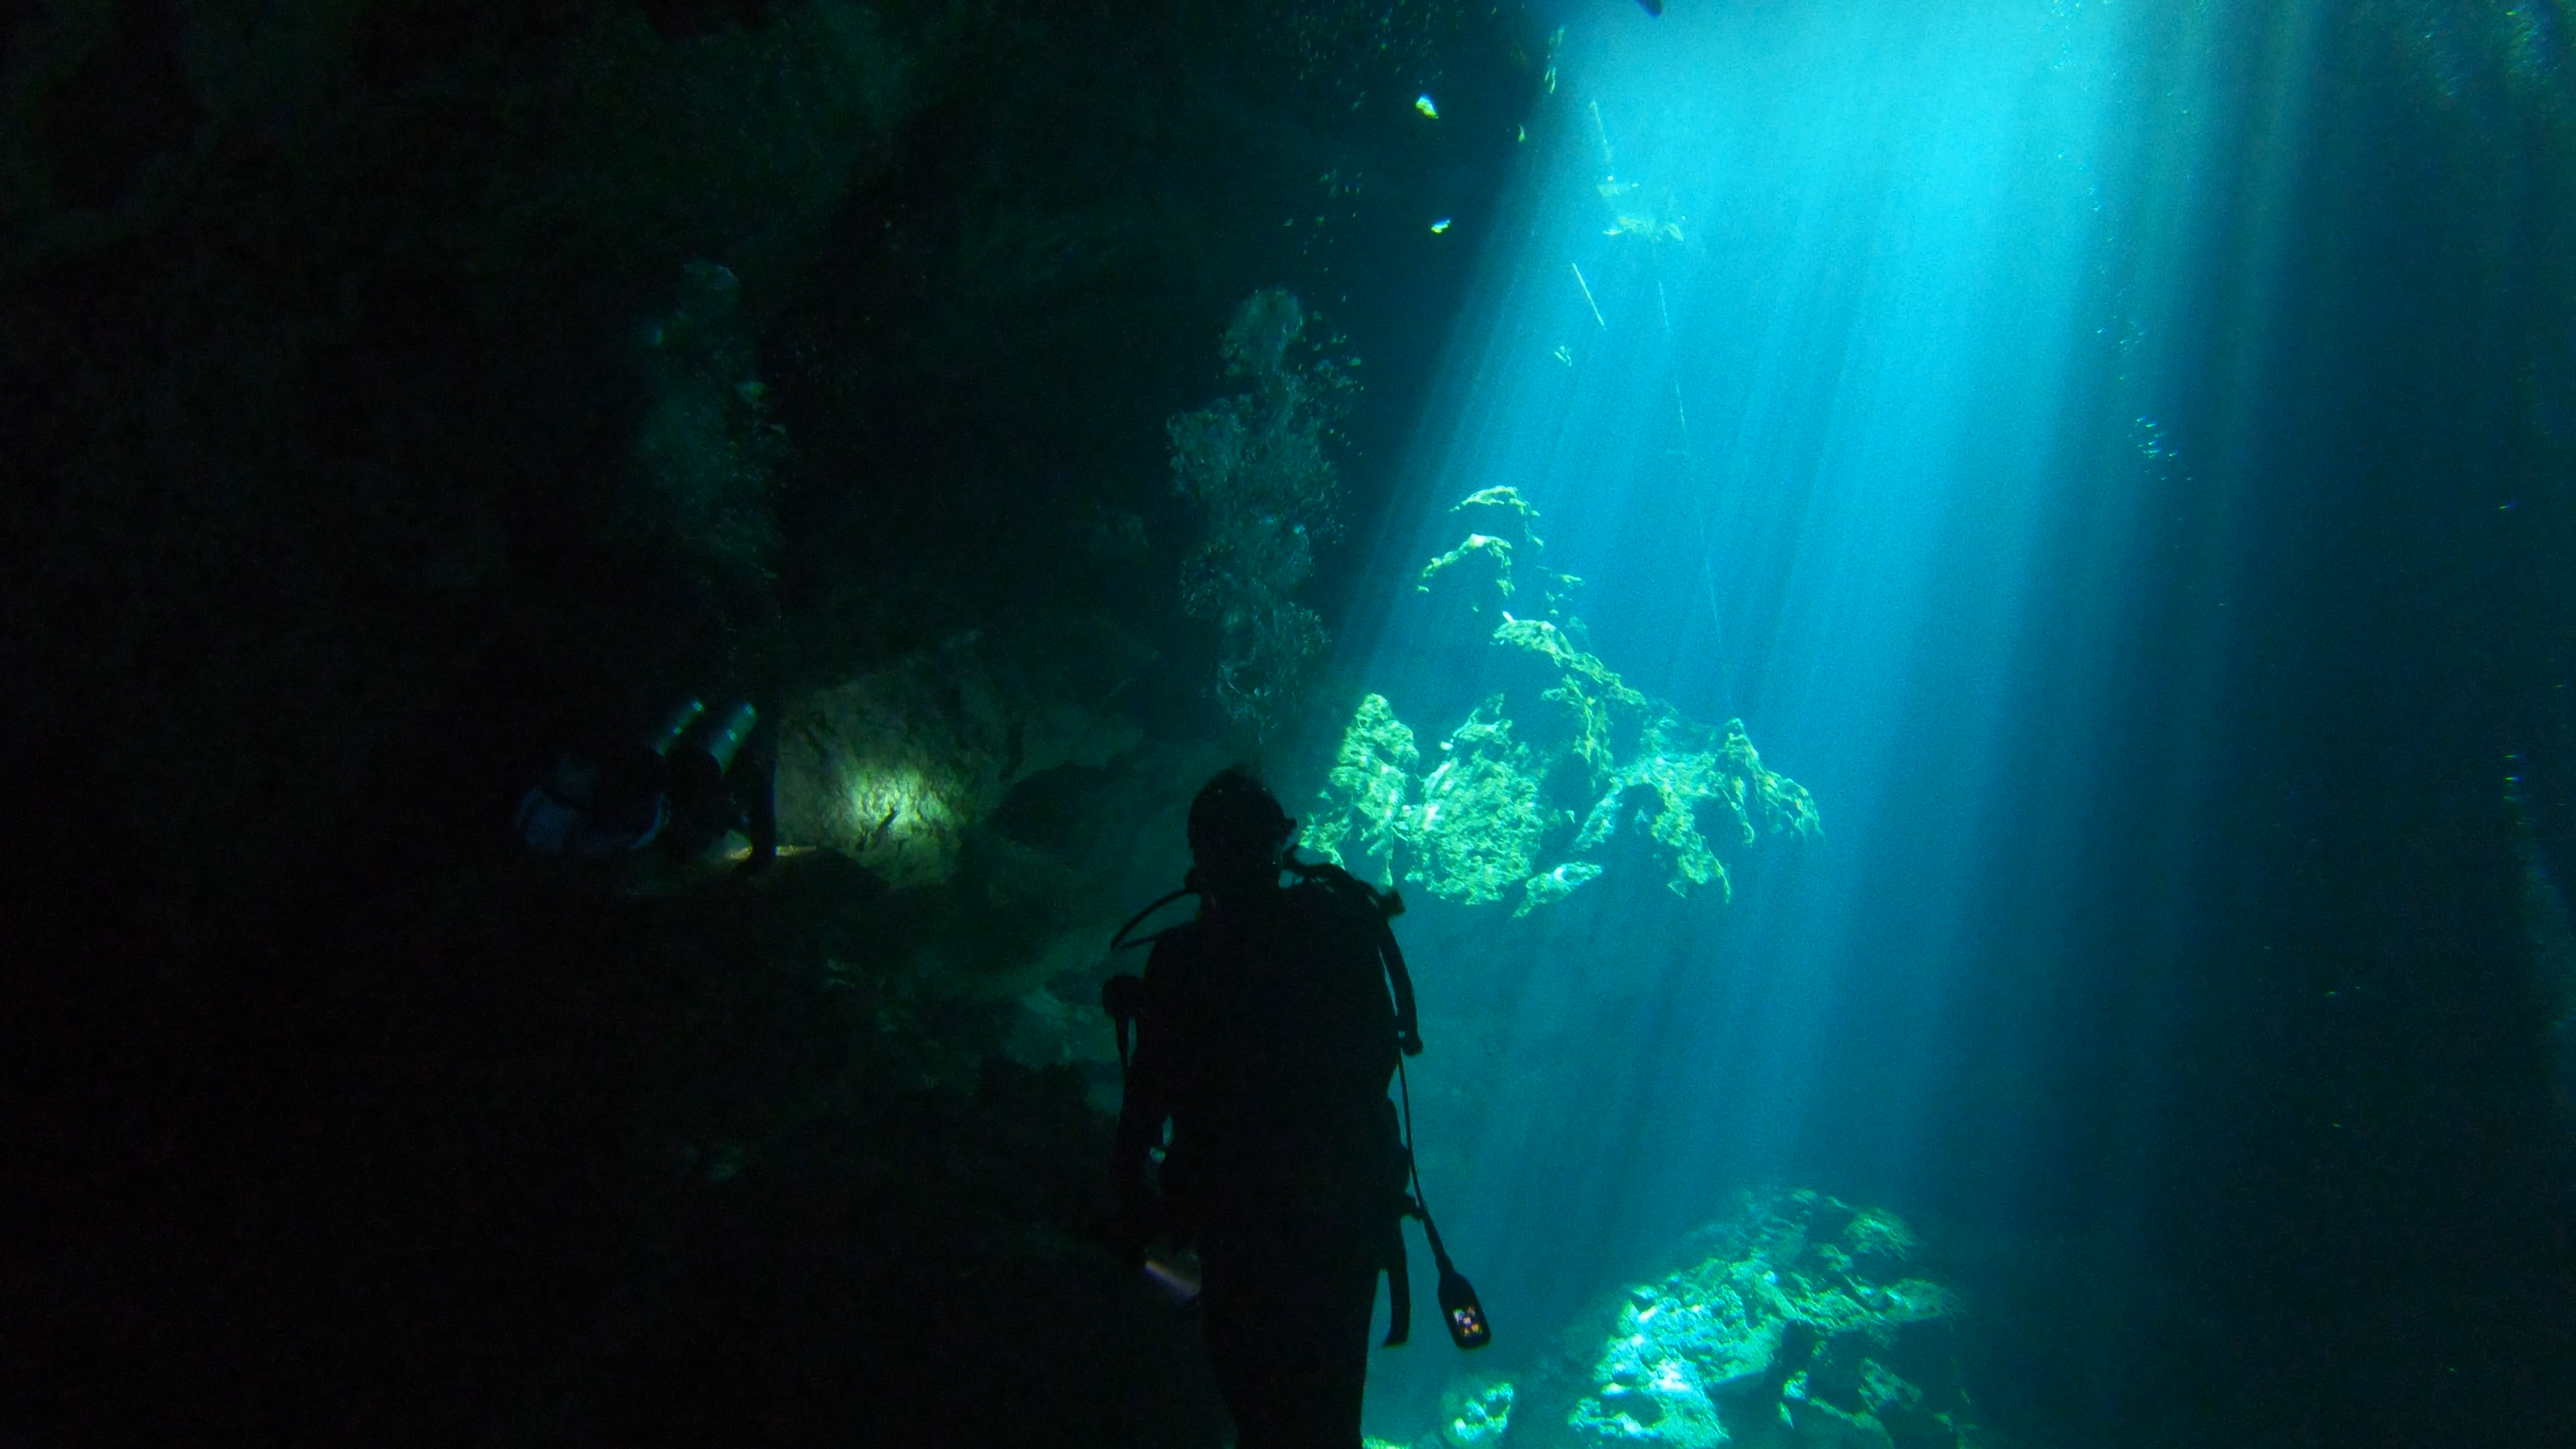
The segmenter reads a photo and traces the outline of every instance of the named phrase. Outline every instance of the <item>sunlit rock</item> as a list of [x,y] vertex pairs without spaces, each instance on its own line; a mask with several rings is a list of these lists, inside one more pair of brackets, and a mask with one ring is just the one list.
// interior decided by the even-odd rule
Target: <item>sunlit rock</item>
[[1511,720],[1503,715],[1503,697],[1497,694],[1480,706],[1439,747],[1439,757],[1420,782],[1416,837],[1419,866],[1412,874],[1438,895],[1472,905],[1508,899],[1532,873],[1544,835],[1553,821],[1539,798],[1546,765],[1542,757],[1513,739]]
[[1552,614],[1565,607],[1581,580],[1548,568],[1542,561],[1545,545],[1535,529],[1539,511],[1506,485],[1472,493],[1449,510],[1470,531],[1461,544],[1427,563],[1417,578],[1418,593],[1451,598],[1470,613],[1489,616],[1500,608]]
[[1690,1266],[1627,1288],[1594,1311],[1599,1345],[1572,1380],[1549,1393],[1525,1394],[1513,1444],[1703,1446],[1730,1444],[1774,1449],[1959,1449],[1976,1441],[1971,1406],[1961,1383],[1954,1340],[1958,1302],[1947,1289],[1913,1273],[1919,1244],[1898,1218],[1810,1191],[1744,1193],[1734,1213],[1694,1235],[1686,1249],[1701,1256]]
[[1479,1449],[1504,1442],[1517,1392],[1509,1380],[1489,1375],[1467,1375],[1452,1383],[1442,1394],[1438,1443],[1445,1449]]
[[1383,694],[1366,694],[1358,704],[1309,821],[1303,844],[1386,886],[1408,881],[1461,904],[1515,903],[1515,916],[1561,901],[1611,868],[1619,840],[1634,839],[1655,859],[1671,891],[1686,897],[1706,887],[1732,898],[1727,856],[1769,835],[1808,839],[1822,834],[1815,803],[1803,786],[1763,765],[1740,720],[1707,726],[1633,687],[1590,650],[1581,621],[1563,609],[1580,580],[1544,567],[1535,509],[1508,487],[1471,494],[1452,509],[1471,530],[1460,545],[1428,562],[1418,578],[1441,628],[1484,637],[1495,675],[1512,683],[1483,701],[1428,755]]
[[1357,874],[1383,887],[1394,886],[1397,855],[1414,832],[1412,815],[1420,754],[1413,732],[1397,718],[1383,695],[1365,695],[1341,742],[1328,779],[1328,790],[1345,808],[1317,821],[1307,834],[1305,844],[1329,855]]
[[1141,733],[1132,724],[1094,711],[1045,686],[1011,679],[985,665],[963,644],[908,659],[790,701],[781,725],[776,783],[779,836],[782,845],[828,848],[849,856],[898,886],[928,886],[949,879],[968,828],[989,814],[1018,781],[1059,764],[1100,765],[1133,747]]

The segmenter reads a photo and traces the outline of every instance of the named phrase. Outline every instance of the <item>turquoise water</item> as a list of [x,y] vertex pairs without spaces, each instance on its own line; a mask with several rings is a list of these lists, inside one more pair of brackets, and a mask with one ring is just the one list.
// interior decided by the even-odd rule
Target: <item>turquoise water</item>
[[[2453,172],[2483,153],[2468,80],[2438,72],[2457,29],[2359,42],[2343,9],[2299,4],[2255,14],[2111,4],[1859,5],[1586,7],[1569,14],[1502,203],[1473,245],[1476,269],[1375,555],[1375,627],[1348,635],[1339,661],[1416,732],[1425,756],[1492,691],[1543,714],[1526,656],[1408,585],[1482,523],[1450,505],[1498,487],[1538,510],[1547,567],[1582,580],[1551,613],[1521,565],[1519,616],[1579,617],[1596,660],[1694,720],[1741,719],[1764,764],[1811,790],[1824,828],[1726,845],[1736,889],[1667,888],[1673,851],[1639,848],[1530,912],[1433,898],[1410,918],[1433,1052],[1416,1103],[1434,1187],[1500,1324],[1544,1337],[1611,1281],[1639,1275],[1733,1183],[1813,1185],[1933,1224],[1988,1330],[1993,1400],[2058,1427],[2188,1417],[2119,1323],[2203,1256],[2273,1232],[2342,1234],[2355,1268],[2404,1255],[2299,1190],[2321,1155],[2389,1153],[2369,1173],[2437,1172],[2447,1128],[2385,1079],[2295,1084],[2298,1053],[2379,1030],[2474,1073],[2455,1022],[2401,1021],[2452,938],[2381,915],[2385,873],[2430,871],[2426,792],[2502,797],[2504,734],[2436,697],[2510,667],[2500,604],[2455,570],[2505,542],[2525,493],[2490,461],[2519,380],[2500,336],[2525,294],[2555,296],[2489,192],[2544,183]],[[1406,1433],[1450,1369],[1421,1357],[1381,1363],[1371,1422]],[[2357,1328],[2333,1371],[2411,1349]],[[1436,897],[1442,869],[1425,843],[1397,863]],[[2491,81],[2557,90],[2555,64]],[[2350,1118],[2395,1114],[2370,1144]],[[1696,1443],[1679,1419],[1646,1438]]]

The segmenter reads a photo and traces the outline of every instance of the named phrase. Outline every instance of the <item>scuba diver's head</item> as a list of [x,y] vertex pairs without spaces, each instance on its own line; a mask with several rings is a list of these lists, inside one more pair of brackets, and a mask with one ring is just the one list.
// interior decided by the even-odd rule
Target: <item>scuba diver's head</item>
[[1188,835],[1198,883],[1206,892],[1221,899],[1277,884],[1282,855],[1294,834],[1295,824],[1272,793],[1250,772],[1238,767],[1219,772],[1196,795],[1188,816]]

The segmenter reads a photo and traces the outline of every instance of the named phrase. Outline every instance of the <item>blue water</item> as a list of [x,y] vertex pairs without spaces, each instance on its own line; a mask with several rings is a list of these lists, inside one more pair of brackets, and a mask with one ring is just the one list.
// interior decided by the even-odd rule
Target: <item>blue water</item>
[[[2261,543],[2367,429],[2316,414],[2363,406],[2340,358],[2395,331],[2365,280],[2298,273],[2292,239],[2313,230],[2317,6],[2231,19],[2110,4],[1849,4],[1574,8],[1510,192],[1479,247],[1471,305],[1456,325],[1372,571],[1387,589],[1339,662],[1435,740],[1490,686],[1409,592],[1414,572],[1461,535],[1449,503],[1506,484],[1540,508],[1549,564],[1586,580],[1573,605],[1606,664],[1700,720],[1742,718],[1766,762],[1814,791],[1827,839],[1761,843],[1730,907],[1615,873],[1528,919],[1422,900],[1406,923],[1432,1041],[1414,1097],[1433,1200],[1506,1335],[1542,1336],[1745,1182],[1815,1186],[1926,1221],[1963,1261],[1989,1244],[2083,1237],[2120,1261],[2160,1202],[2194,1191],[2175,1164],[2177,1035],[2220,1004],[2186,998],[2177,961],[2213,933],[2204,887],[2229,869],[2216,828],[2251,659],[2330,619],[2283,581],[2314,561]],[[1379,1357],[1372,1429],[1416,1433],[1452,1363],[1445,1353]],[[2303,361],[2292,329],[2324,310],[2351,326]]]

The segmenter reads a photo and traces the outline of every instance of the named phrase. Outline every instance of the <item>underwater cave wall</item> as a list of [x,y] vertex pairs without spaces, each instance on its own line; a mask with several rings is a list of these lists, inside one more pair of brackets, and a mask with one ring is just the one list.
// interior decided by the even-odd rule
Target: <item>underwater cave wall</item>
[[[8,12],[0,39],[0,666],[23,685],[0,754],[46,847],[6,892],[11,1015],[39,1045],[10,1062],[45,1199],[7,1265],[49,1347],[7,1371],[31,1433],[128,1440],[254,1424],[270,1439],[583,1441],[653,1384],[732,1425],[861,1427],[894,1408],[961,1428],[1020,1411],[1031,1443],[1123,1422],[1130,1442],[1211,1442],[1203,1382],[1148,1414],[1088,1352],[1158,1376],[1179,1346],[1104,1280],[1078,1239],[1097,1156],[1095,1021],[1013,1013],[1040,978],[1092,969],[1101,925],[1177,870],[1176,799],[1222,759],[1218,631],[1183,612],[1182,565],[1198,524],[1172,486],[1165,421],[1223,392],[1218,337],[1244,296],[1292,287],[1368,362],[1340,459],[1363,527],[1461,279],[1459,242],[1497,180],[1533,70],[1519,9],[1442,3],[1326,7],[568,0],[529,6],[96,0]],[[509,852],[510,808],[561,748],[631,733],[681,695],[722,691],[794,720],[841,710],[839,740],[945,739],[976,799],[930,871],[851,847],[796,857],[765,892],[701,890],[689,873],[550,871]],[[1046,1283],[1020,1304],[1100,1328],[1079,1344],[1025,1322],[1026,1389],[970,1411],[922,1369],[923,1343],[966,1350],[989,1302],[929,1292],[924,1270]],[[1331,613],[1350,565],[1324,556],[1308,606]],[[1007,1042],[1046,1070],[980,1064]]]

